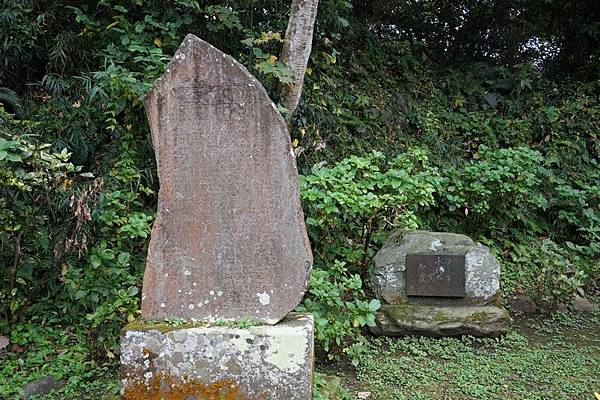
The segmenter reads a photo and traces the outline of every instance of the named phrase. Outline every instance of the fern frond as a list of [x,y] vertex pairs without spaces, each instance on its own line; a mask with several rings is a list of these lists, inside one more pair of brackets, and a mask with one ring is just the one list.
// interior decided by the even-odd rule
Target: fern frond
[[45,75],[42,79],[42,84],[44,87],[52,96],[57,97],[61,96],[63,93],[70,89],[71,85],[68,81],[64,79],[60,76],[56,74],[49,73]]
[[12,111],[16,112],[20,111],[21,107],[21,100],[15,91],[5,87],[0,87],[0,102],[5,106],[9,107]]
[[48,55],[49,56],[48,65],[50,71],[54,71],[63,74],[79,62],[85,60],[84,55],[85,46],[84,37],[73,32],[64,32],[56,35],[54,39]]

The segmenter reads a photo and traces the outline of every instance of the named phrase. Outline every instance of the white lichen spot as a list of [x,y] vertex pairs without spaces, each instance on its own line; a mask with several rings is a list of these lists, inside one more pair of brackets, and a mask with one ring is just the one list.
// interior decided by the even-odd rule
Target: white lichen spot
[[264,292],[262,293],[257,293],[256,295],[258,296],[259,300],[259,302],[263,305],[268,305],[270,302],[270,296],[268,293]]
[[212,290],[210,291],[209,292],[209,293],[211,296],[214,295],[214,291]]
[[196,287],[197,285],[197,283],[195,282],[193,282],[193,286]]
[[184,270],[184,276],[189,276],[191,275],[191,271],[187,270]]
[[438,239],[436,239],[430,244],[429,249],[432,251],[437,251],[437,248],[442,246],[442,244],[440,240]]
[[204,301],[204,304],[208,304],[209,302],[208,298],[207,300]]
[[220,296],[218,297],[222,296],[223,292],[222,291],[218,291],[217,294],[217,296]]
[[402,275],[401,272],[405,270],[405,265],[398,267],[394,264],[389,264],[382,267],[374,277],[374,281],[378,287],[384,287],[392,289],[398,288],[400,284],[400,280]]
[[189,304],[188,307],[191,311],[192,310],[195,308],[195,305],[193,304]]
[[161,308],[165,308],[166,307],[165,303],[161,303],[160,306]]

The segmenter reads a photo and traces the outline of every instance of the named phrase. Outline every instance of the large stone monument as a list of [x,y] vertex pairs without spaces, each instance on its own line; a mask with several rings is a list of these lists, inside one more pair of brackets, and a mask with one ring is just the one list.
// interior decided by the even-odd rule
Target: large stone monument
[[[157,161],[160,186],[157,218],[152,231],[142,292],[142,323],[127,327],[123,333],[121,348],[123,394],[125,400],[142,399],[309,399],[312,373],[313,341],[312,316],[289,314],[303,298],[312,264],[312,258],[299,197],[296,164],[285,122],[262,86],[239,62],[193,35],[187,35],[163,76],[157,80],[145,100]],[[154,321],[184,319],[189,326],[179,327]],[[248,326],[260,321],[260,326]]]
[[389,238],[374,258],[375,266],[372,277],[373,290],[385,303],[377,314],[376,326],[370,329],[376,335],[398,336],[411,335],[446,336],[464,335],[485,336],[498,336],[506,331],[511,320],[506,310],[498,306],[498,296],[500,272],[500,263],[490,252],[488,248],[464,235],[440,232],[396,230]]

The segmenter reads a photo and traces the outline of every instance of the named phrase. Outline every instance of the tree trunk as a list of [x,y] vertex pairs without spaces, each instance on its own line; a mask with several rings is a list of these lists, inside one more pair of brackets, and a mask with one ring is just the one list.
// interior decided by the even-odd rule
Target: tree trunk
[[318,4],[318,0],[292,0],[291,11],[282,52],[281,58],[289,67],[292,73],[293,78],[293,82],[289,85],[284,86],[282,90],[283,98],[283,103],[288,112],[288,121],[298,105],[301,95],[304,77],[312,47],[313,30],[317,12]]

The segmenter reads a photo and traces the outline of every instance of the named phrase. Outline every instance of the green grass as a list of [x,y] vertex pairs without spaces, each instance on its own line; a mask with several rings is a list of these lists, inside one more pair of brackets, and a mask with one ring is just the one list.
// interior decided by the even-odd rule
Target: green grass
[[[559,314],[551,319],[518,320],[514,329],[502,339],[446,338],[442,339],[420,338],[393,339],[389,338],[371,339],[367,353],[362,354],[358,368],[341,368],[342,364],[320,365],[316,380],[315,400],[353,400],[358,392],[370,392],[369,400],[409,400],[441,399],[462,400],[478,399],[561,400],[594,399],[594,392],[600,392],[600,313],[593,314]],[[22,399],[22,388],[28,382],[52,374],[58,379],[66,379],[67,385],[58,392],[47,395],[43,399],[113,399],[118,393],[118,362],[116,357],[102,364],[91,360],[88,339],[70,329],[42,326],[31,323],[13,330],[12,342],[18,341],[22,351],[0,352],[0,399]]]
[[376,400],[474,399],[567,400],[594,398],[594,391],[600,392],[600,326],[598,314],[594,316],[559,316],[551,320],[536,321],[521,321],[520,325],[501,339],[447,338],[442,339],[420,338],[390,339],[386,338],[372,340],[368,351],[362,358],[356,372],[356,377],[346,376],[347,384],[361,391],[371,391],[369,399]]
[[68,327],[64,328],[43,326],[31,323],[16,326],[13,330],[10,337],[12,345],[9,351],[0,352],[0,399],[22,399],[23,388],[26,383],[51,375],[58,380],[66,380],[66,385],[58,392],[54,392],[46,396],[35,398],[50,399],[108,399],[119,393],[118,368],[118,361],[114,356],[106,362],[95,362],[90,355],[90,342],[87,338]]

